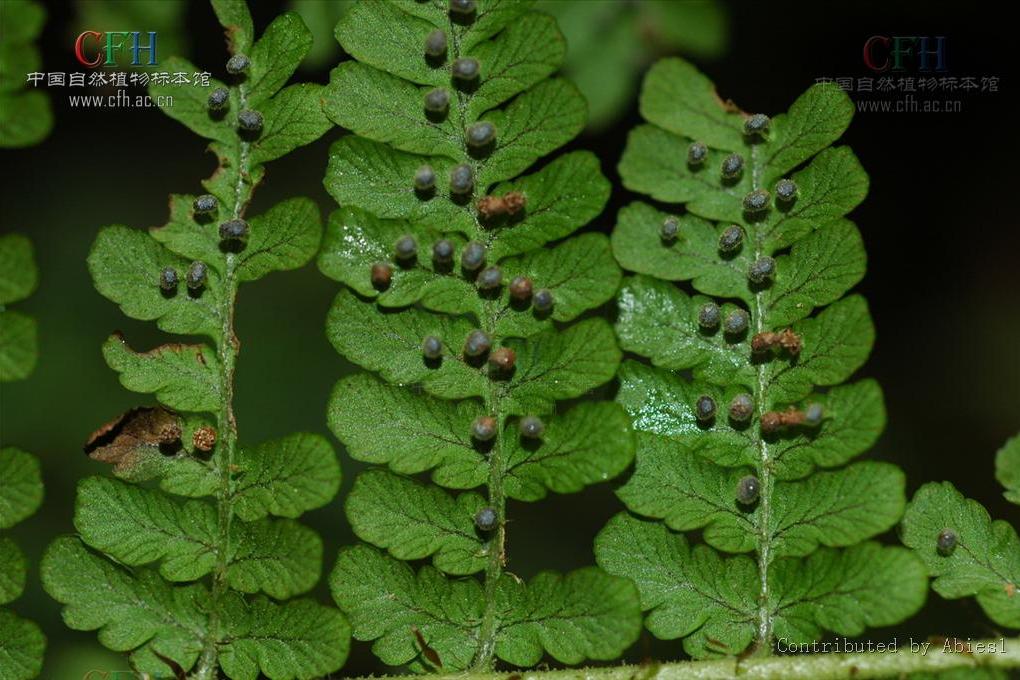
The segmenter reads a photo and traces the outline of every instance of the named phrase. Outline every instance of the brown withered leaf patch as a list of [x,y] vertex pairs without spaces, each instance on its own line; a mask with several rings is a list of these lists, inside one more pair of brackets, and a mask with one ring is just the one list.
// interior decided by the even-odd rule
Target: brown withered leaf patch
[[96,430],[88,439],[83,449],[90,458],[113,465],[115,473],[128,473],[137,466],[146,453],[152,453],[154,449],[170,452],[179,447],[182,432],[180,421],[176,413],[161,407],[141,407],[130,410]]
[[524,193],[513,191],[501,196],[485,196],[479,199],[476,205],[479,215],[484,222],[503,216],[515,216],[526,207],[527,200]]

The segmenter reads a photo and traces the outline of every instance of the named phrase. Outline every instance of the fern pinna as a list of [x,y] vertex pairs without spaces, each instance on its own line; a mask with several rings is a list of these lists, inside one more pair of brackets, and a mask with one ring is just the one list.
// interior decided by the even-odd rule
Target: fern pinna
[[[37,358],[37,323],[35,319],[18,311],[7,309],[8,305],[23,300],[33,292],[39,280],[31,242],[24,235],[12,233],[0,236],[0,384],[26,379],[34,369]],[[47,638],[33,621],[20,617],[5,606],[20,597],[25,587],[28,574],[28,561],[19,546],[9,537],[0,536],[0,606],[0,640],[0,679],[26,680],[39,676]],[[43,498],[43,486],[38,458],[13,446],[4,446],[0,451],[0,529],[6,530],[30,516],[39,508]]]
[[[1017,591],[1020,580],[1020,540],[1014,527],[1004,520],[992,520],[986,509],[976,501],[965,497],[949,482],[927,483],[919,489],[907,508],[903,523],[902,541],[919,556],[933,580],[932,587],[942,597],[952,599],[973,596],[988,616],[998,626],[1016,630],[1020,628],[1020,596]],[[1020,435],[1016,435],[997,452],[995,464],[997,478],[1006,489],[1004,495],[1011,503],[1020,504]]]
[[[354,59],[333,71],[324,110],[337,124],[354,132],[333,146],[325,186],[342,207],[330,217],[319,268],[350,288],[338,294],[327,323],[329,339],[344,357],[380,375],[356,374],[337,383],[329,410],[330,426],[353,458],[389,468],[368,470],[355,481],[345,508],[356,534],[369,544],[342,550],[330,581],[335,600],[350,618],[355,638],[374,642],[373,650],[387,664],[437,671],[490,668],[497,658],[517,666],[534,666],[545,653],[563,663],[615,658],[634,640],[641,624],[634,585],[591,566],[565,575],[543,572],[526,584],[509,570],[507,500],[538,501],[550,491],[568,494],[618,475],[633,458],[633,441],[626,413],[615,403],[593,400],[558,409],[557,402],[581,396],[613,378],[621,358],[611,327],[603,318],[575,319],[612,298],[621,278],[606,237],[593,233],[562,240],[601,212],[610,188],[591,153],[566,153],[526,176],[521,173],[582,131],[586,118],[585,101],[571,84],[551,75],[563,61],[565,45],[553,19],[516,0],[405,1],[356,3],[337,26],[337,39]],[[464,492],[455,495],[409,475],[428,472],[437,486]],[[416,573],[403,559],[433,559]]]
[[[859,232],[844,216],[865,197],[869,180],[849,147],[828,148],[849,125],[853,104],[835,85],[816,84],[780,116],[748,115],[718,96],[708,79],[680,58],[657,62],[645,79],[640,104],[645,123],[631,132],[619,169],[625,185],[666,205],[635,202],[620,210],[612,248],[623,268],[636,272],[621,287],[616,330],[623,348],[649,361],[627,360],[621,368],[618,400],[631,414],[638,437],[636,472],[617,494],[632,513],[614,517],[596,540],[596,559],[608,572],[635,577],[651,632],[662,639],[684,638],[684,649],[693,657],[739,654],[752,645],[757,653],[770,654],[776,641],[787,645],[814,640],[825,630],[847,635],[903,620],[921,607],[925,598],[923,567],[908,551],[865,540],[894,527],[904,511],[904,476],[894,465],[878,462],[850,462],[874,443],[884,424],[883,395],[871,379],[841,385],[865,362],[873,343],[873,326],[863,297],[845,294],[865,273],[865,256]],[[700,530],[704,544],[693,544],[681,532]]]
[[[322,86],[300,84],[283,87],[312,43],[309,32],[295,13],[281,15],[254,41],[251,15],[241,0],[214,0],[213,6],[227,33],[231,56],[225,67],[227,84],[211,79],[209,86],[154,84],[149,91],[155,101],[173,101],[164,112],[210,141],[220,167],[203,184],[207,194],[170,196],[170,222],[147,233],[122,226],[104,227],[88,258],[96,288],[132,318],[155,321],[163,331],[209,338],[213,344],[167,344],[145,352],[134,352],[119,333],[104,344],[104,357],[129,390],[153,394],[160,405],[136,408],[94,433],[85,450],[95,459],[113,464],[114,477],[85,478],[79,486],[74,521],[78,536],[58,539],[48,550],[41,567],[47,591],[64,605],[64,621],[75,630],[99,630],[100,641],[112,650],[129,651],[135,670],[160,677],[282,679],[319,677],[341,667],[347,652],[350,631],[340,612],[307,599],[286,600],[309,591],[320,577],[323,547],[319,535],[294,520],[304,511],[326,504],[337,492],[340,472],[332,446],[319,435],[295,434],[257,445],[240,445],[233,406],[234,374],[240,343],[234,332],[234,307],[239,285],[273,271],[297,268],[314,258],[321,240],[321,223],[315,203],[305,197],[288,200],[251,219],[245,213],[267,162],[320,137],[330,126],[320,107]],[[198,78],[199,69],[181,59],[163,62],[164,69]]]

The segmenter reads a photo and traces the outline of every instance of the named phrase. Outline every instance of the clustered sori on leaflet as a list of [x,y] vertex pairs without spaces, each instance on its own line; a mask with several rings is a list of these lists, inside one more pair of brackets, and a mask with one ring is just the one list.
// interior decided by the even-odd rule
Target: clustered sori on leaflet
[[[235,218],[222,222],[218,229],[221,246],[226,250],[234,252],[243,248],[248,239],[250,228],[244,219]],[[261,132],[264,118],[260,112],[248,109],[238,112],[237,123],[239,133],[249,140]],[[192,295],[200,295],[205,287],[208,275],[207,263],[195,261],[189,267],[185,275],[186,286]],[[195,199],[192,206],[193,217],[197,221],[214,220],[219,210],[219,201],[214,195],[204,194]],[[215,88],[208,96],[207,107],[212,116],[222,115],[230,106],[230,91],[226,88]],[[176,295],[179,285],[179,275],[175,268],[169,266],[162,269],[159,275],[159,286],[166,296]],[[235,54],[226,62],[226,72],[236,78],[243,78],[250,65],[250,59],[244,54]]]
[[[730,310],[724,318],[718,303],[707,302],[698,309],[697,323],[703,333],[712,334],[721,326],[727,340],[736,341],[748,330],[750,320],[748,312],[739,308]],[[802,410],[791,407],[784,411],[769,411],[761,415],[761,430],[767,434],[791,427],[818,427],[823,419],[823,409],[820,404],[812,403]],[[777,350],[796,355],[801,351],[801,338],[790,329],[777,332],[761,332],[752,337],[751,348],[754,354]],[[757,289],[768,286],[776,274],[776,262],[772,257],[764,256],[750,264],[747,275],[749,283]],[[750,394],[742,393],[732,397],[728,412],[730,423],[737,427],[747,425],[754,413],[754,400]],[[734,223],[723,230],[718,241],[718,249],[724,257],[740,250],[744,239],[744,228]],[[720,178],[723,183],[731,183],[739,179],[744,170],[744,157],[738,153],[731,153],[724,158],[720,166]],[[695,404],[695,415],[701,426],[712,426],[716,416],[716,402],[710,396],[700,395]],[[757,501],[760,481],[752,475],[740,479],[736,497],[741,504],[750,505]],[[680,222],[675,216],[668,216],[659,227],[660,241],[669,248],[680,238]],[[767,209],[771,197],[768,191],[761,189],[748,193],[743,200],[743,208],[751,214]],[[796,199],[798,189],[794,180],[783,178],[776,183],[775,192],[777,203],[787,205]],[[750,136],[763,136],[769,130],[770,118],[762,114],[754,114],[745,121],[745,133]],[[696,141],[688,146],[687,163],[693,168],[702,166],[708,158],[708,147],[704,142]],[[947,546],[952,543],[952,537],[946,539]]]
[[[493,379],[508,378],[513,372],[517,355],[509,346],[492,349],[492,338],[481,329],[470,332],[461,351],[467,360],[476,362],[486,358]],[[476,240],[465,245],[459,257],[464,276],[473,277],[477,288],[483,294],[490,295],[502,288],[504,282],[502,269],[496,265],[486,266],[486,247]],[[528,276],[518,275],[509,282],[509,292],[512,302],[518,305],[529,303],[540,314],[550,313],[554,304],[554,295],[546,288],[535,289],[533,281]],[[503,196],[486,196],[479,199],[476,207],[481,222],[504,216],[514,216],[526,207],[526,198],[519,192],[510,192]],[[493,149],[497,133],[494,123],[480,121],[467,126],[464,136],[466,151],[473,156],[482,156]],[[453,200],[469,198],[475,189],[474,168],[468,163],[460,163],[449,172],[449,191]],[[458,58],[450,65],[453,86],[468,91],[476,85],[481,73],[479,60],[472,58]],[[423,105],[425,115],[433,121],[442,120],[448,114],[451,100],[450,89],[438,86],[425,94]],[[425,37],[424,58],[433,66],[441,65],[447,56],[449,41],[445,31],[436,28]],[[431,200],[437,185],[437,174],[431,165],[423,164],[415,171],[412,182],[413,189],[421,200]],[[404,235],[394,243],[393,258],[398,266],[413,266],[418,256],[418,242],[413,235]],[[449,239],[440,239],[432,245],[432,262],[440,269],[448,269],[455,259],[455,246]],[[488,442],[496,436],[497,422],[492,416],[481,416],[471,424],[471,437],[478,442]],[[430,366],[437,366],[445,351],[443,340],[435,335],[423,337],[421,348],[423,357]],[[394,265],[389,262],[376,262],[371,266],[370,281],[377,290],[385,290],[392,282]],[[546,425],[536,416],[530,415],[519,419],[520,436],[530,439],[541,439]],[[476,10],[475,0],[455,0],[450,3],[450,13],[464,21],[471,21]],[[476,524],[483,530],[494,525],[495,515],[491,508],[483,508],[476,518]],[[226,106],[227,94],[224,90],[216,108]]]

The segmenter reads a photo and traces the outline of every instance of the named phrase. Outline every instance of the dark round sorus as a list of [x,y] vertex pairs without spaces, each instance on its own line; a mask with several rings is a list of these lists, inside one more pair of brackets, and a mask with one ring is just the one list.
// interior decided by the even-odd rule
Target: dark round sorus
[[697,400],[695,406],[695,415],[698,421],[704,423],[711,421],[715,417],[716,411],[716,403],[712,397],[705,395],[701,395]]
[[938,534],[936,544],[938,553],[944,556],[950,555],[955,549],[959,540],[956,532],[949,528],[945,528]]
[[189,289],[193,290],[197,290],[203,287],[207,280],[207,265],[199,261],[194,261],[190,266],[186,275],[186,282]]
[[476,527],[483,531],[492,531],[497,525],[498,521],[498,517],[494,508],[490,507],[482,507],[476,514],[474,520]]
[[215,111],[223,110],[229,104],[229,91],[223,87],[212,90],[208,97],[207,104],[209,109]]
[[736,309],[729,312],[724,319],[724,330],[727,334],[736,335],[744,332],[748,328],[749,322],[749,315],[744,309]]
[[409,260],[415,257],[417,253],[417,243],[415,238],[410,235],[404,235],[397,240],[394,246],[394,252],[397,259],[402,260]]
[[496,369],[503,372],[508,372],[513,369],[516,361],[516,354],[514,350],[508,347],[502,347],[491,352],[488,359],[491,366]]
[[374,287],[379,288],[386,288],[390,284],[392,277],[392,268],[389,264],[380,262],[372,265],[371,270],[371,281]]
[[502,283],[502,273],[499,267],[494,266],[483,269],[479,274],[476,283],[479,289],[486,290],[492,290],[498,288]]
[[474,271],[480,268],[484,264],[486,256],[486,250],[484,246],[477,242],[469,242],[462,251],[461,260],[461,264],[464,269],[470,271]]
[[721,318],[721,312],[719,306],[713,302],[707,302],[699,309],[698,316],[698,325],[705,329],[713,329],[719,326]]
[[433,244],[433,258],[436,263],[447,264],[451,262],[454,254],[454,245],[449,239],[442,239]]
[[436,179],[436,175],[433,169],[430,165],[426,164],[419,167],[416,171],[414,177],[414,186],[417,191],[429,191],[435,187]]
[[753,413],[754,402],[752,396],[746,393],[742,393],[734,396],[729,407],[729,415],[732,420],[738,422],[745,422],[749,420]]
[[520,419],[519,424],[519,430],[522,436],[534,439],[541,438],[544,433],[545,426],[541,419],[533,415],[527,415]]
[[464,349],[464,354],[471,357],[477,357],[482,355],[489,351],[491,347],[491,337],[482,330],[476,329],[469,334],[465,342]]
[[768,131],[770,123],[769,117],[763,114],[754,114],[745,121],[744,129],[746,134],[762,134]]
[[219,225],[219,235],[222,240],[237,241],[242,241],[248,237],[249,233],[249,227],[246,221],[242,219],[232,219]]
[[763,283],[772,279],[775,275],[776,263],[772,257],[767,256],[763,256],[751,264],[748,273],[748,277],[751,282],[757,284]]
[[742,171],[744,163],[743,157],[737,153],[732,153],[723,160],[721,167],[721,172],[723,177],[729,179],[737,177]]
[[741,227],[737,225],[731,225],[723,231],[719,238],[719,250],[726,252],[730,252],[736,250],[742,244],[743,236],[743,231]]
[[435,29],[428,34],[425,40],[424,46],[425,54],[430,57],[434,58],[438,58],[446,55],[448,44],[446,33],[440,29]]
[[437,336],[429,335],[424,338],[422,342],[422,352],[425,358],[432,360],[440,358],[443,352],[443,348],[441,340]]
[[736,498],[741,504],[748,505],[754,504],[758,499],[760,491],[760,481],[755,475],[747,475],[739,480],[736,491]]
[[451,172],[450,179],[450,191],[454,194],[468,194],[473,190],[474,184],[474,178],[473,171],[470,165],[464,163],[455,166]]
[[665,219],[660,227],[660,238],[665,242],[672,242],[677,238],[679,230],[679,223],[676,217],[669,216]]
[[497,429],[497,422],[495,418],[491,416],[479,416],[472,422],[471,429],[471,436],[478,441],[489,441],[495,437]]
[[492,143],[495,138],[496,131],[494,125],[487,121],[481,121],[473,124],[467,128],[465,136],[468,146],[474,148],[482,148]]
[[746,195],[743,200],[743,209],[749,212],[760,212],[764,210],[768,207],[770,197],[769,192],[763,189],[759,189],[751,192]]
[[795,182],[789,179],[781,179],[777,184],[775,190],[777,199],[784,202],[788,202],[794,199],[797,193],[797,186]]
[[687,160],[690,165],[700,165],[706,160],[708,151],[707,146],[701,142],[694,142],[689,146]]
[[229,58],[226,64],[226,69],[228,73],[235,75],[246,71],[250,65],[250,60],[245,54],[235,54]]
[[179,282],[179,278],[176,269],[168,266],[163,268],[160,273],[159,282],[160,288],[166,292],[170,292],[176,290]]
[[443,113],[447,111],[450,99],[449,92],[444,88],[435,88],[426,94],[424,100],[424,108],[431,113]]
[[216,211],[218,207],[218,200],[213,195],[207,194],[203,194],[194,199],[193,204],[193,211],[197,214],[210,214]]
[[531,279],[525,276],[517,276],[512,279],[509,288],[510,294],[513,299],[520,301],[528,300],[531,297],[533,289],[533,283]]
[[473,14],[476,9],[476,4],[475,0],[450,0],[449,5],[449,11],[451,14],[464,16]]
[[238,124],[241,130],[248,132],[256,132],[261,130],[263,125],[263,115],[257,111],[251,110],[243,110],[238,115]]
[[477,59],[471,58],[458,58],[453,62],[452,69],[452,74],[454,78],[465,81],[469,81],[477,79],[480,73],[480,65]]
[[554,303],[553,295],[549,289],[540,289],[533,294],[533,305],[536,310],[541,311],[548,311],[553,307]]

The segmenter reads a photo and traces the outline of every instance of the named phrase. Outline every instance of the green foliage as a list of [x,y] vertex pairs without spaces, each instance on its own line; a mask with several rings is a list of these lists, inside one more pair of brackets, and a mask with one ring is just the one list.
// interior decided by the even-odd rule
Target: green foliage
[[[507,499],[538,501],[549,492],[572,493],[621,473],[633,457],[634,440],[623,408],[609,402],[583,402],[564,409],[556,403],[584,396],[614,378],[621,356],[610,326],[603,319],[582,317],[612,298],[622,277],[604,235],[568,236],[600,213],[610,193],[595,156],[585,152],[567,153],[522,176],[532,165],[576,136],[585,124],[585,101],[572,84],[552,75],[564,61],[565,43],[552,17],[530,11],[529,1],[480,0],[473,15],[460,18],[445,3],[357,2],[342,17],[335,32],[342,48],[356,59],[334,69],[323,106],[333,122],[354,132],[333,145],[325,186],[342,207],[329,218],[319,269],[349,287],[338,294],[327,320],[328,337],[343,357],[379,375],[350,375],[336,384],[329,407],[330,427],[355,459],[388,467],[364,472],[355,483],[345,509],[356,534],[371,545],[343,551],[329,581],[335,599],[351,620],[355,638],[374,641],[374,651],[387,665],[409,664],[416,670],[488,669],[497,657],[513,665],[532,666],[546,653],[563,663],[616,658],[638,636],[638,596],[629,582],[591,567],[563,576],[545,573],[525,584],[506,570]],[[481,75],[466,82],[453,74],[455,62],[475,58]],[[443,30],[447,46],[442,56],[425,57],[426,37]],[[450,96],[446,110],[426,111],[426,96],[439,87]],[[492,439],[473,436],[476,418],[492,417]],[[461,267],[463,254],[484,246],[484,265]],[[476,124],[492,124],[495,139],[469,142]],[[452,172],[459,166],[470,168],[470,186],[454,186]],[[482,330],[492,345],[474,354],[465,349]],[[526,436],[518,430],[537,416],[541,421],[539,436]],[[502,278],[489,288],[481,285],[494,266]],[[400,560],[432,559],[417,572]],[[491,511],[495,526],[475,520],[481,510]],[[406,476],[430,471],[434,486]],[[414,184],[429,169],[435,181]],[[432,248],[449,245],[448,257]]]
[[926,484],[919,489],[910,503],[903,521],[902,539],[923,561],[929,575],[933,577],[932,587],[940,596],[950,599],[974,596],[988,616],[998,625],[1016,629],[1020,627],[1020,597],[1016,594],[1020,581],[1020,541],[1014,528],[1004,520],[992,520],[985,508],[975,500],[965,498],[950,482]]
[[0,148],[13,148],[29,146],[39,143],[49,134],[53,124],[53,116],[49,101],[44,92],[25,85],[28,73],[39,72],[42,67],[42,56],[34,41],[39,37],[46,19],[46,10],[41,4],[32,0],[7,0],[0,7],[0,22],[3,26],[3,42],[0,46]]
[[1006,489],[1004,495],[1010,501],[1016,504],[1020,504],[1020,435],[1016,435],[1009,440],[998,452],[996,456],[996,478]]
[[[0,522],[0,529],[7,529],[31,515],[39,508],[43,497],[43,487],[38,459],[18,448],[6,447],[0,450]],[[41,669],[46,641],[42,631],[34,622],[20,617],[5,607],[0,606],[0,677],[12,680],[26,680],[37,677]],[[0,535],[0,604],[5,606],[20,597],[25,587],[28,569],[26,557],[14,541],[7,537]]]
[[[113,650],[129,652],[136,671],[162,676],[176,663],[196,679],[316,678],[334,672],[344,663],[349,645],[349,626],[340,613],[308,599],[285,600],[310,592],[323,569],[320,536],[295,520],[304,512],[330,502],[340,485],[340,470],[330,444],[320,436],[299,433],[253,446],[240,446],[232,404],[237,341],[232,324],[239,284],[307,264],[318,250],[323,229],[313,200],[291,198],[248,220],[245,210],[264,173],[263,164],[319,137],[330,125],[319,107],[320,85],[285,85],[310,46],[310,34],[294,12],[275,19],[256,42],[247,5],[236,0],[216,0],[212,5],[231,38],[234,54],[245,54],[251,62],[242,73],[231,75],[226,109],[216,112],[207,103],[212,89],[153,84],[151,94],[175,97],[165,112],[208,140],[221,165],[204,186],[210,196],[171,195],[169,223],[148,233],[117,225],[101,229],[87,261],[97,290],[134,319],[154,320],[163,331],[192,336],[192,344],[172,343],[137,353],[116,333],[103,346],[103,356],[128,390],[153,395],[162,407],[134,409],[99,430],[85,448],[94,459],[113,464],[114,479],[93,476],[80,482],[74,519],[77,537],[59,539],[48,548],[42,567],[45,588],[64,605],[64,621],[75,630],[98,630],[100,642]],[[261,130],[240,130],[240,113],[249,108],[262,114]],[[231,220],[245,220],[246,232],[239,241],[220,229]],[[198,69],[177,58],[164,61],[163,68],[190,72]],[[158,479],[158,488],[138,483]]]
[[13,233],[0,236],[0,383],[25,379],[33,372],[37,359],[37,324],[34,318],[6,308],[10,304],[27,298],[36,288],[38,281],[38,271],[36,266],[31,242],[23,235]]
[[565,2],[558,0],[542,0],[536,5],[556,18],[567,39],[568,49],[564,70],[584,94],[589,104],[589,128],[595,130],[607,127],[622,115],[630,104],[640,72],[656,57],[666,53],[683,52],[697,57],[712,58],[720,56],[728,41],[727,17],[722,5],[714,0],[678,2],[671,0],[638,0],[634,2],[620,2],[616,0],[586,0],[578,2]]
[[[597,561],[609,572],[636,579],[650,632],[664,639],[682,638],[690,656],[737,655],[751,645],[769,651],[776,635],[793,642],[815,640],[826,631],[856,636],[869,626],[893,625],[919,610],[925,599],[924,568],[909,551],[867,541],[896,525],[905,510],[904,476],[894,465],[851,461],[875,443],[885,423],[881,392],[872,380],[843,385],[867,359],[875,334],[864,299],[846,294],[863,276],[866,260],[858,229],[844,217],[866,194],[868,179],[848,147],[828,148],[848,125],[853,105],[837,87],[814,86],[760,131],[744,128],[758,121],[718,96],[709,80],[683,60],[658,61],[646,77],[640,100],[645,123],[633,131],[619,166],[624,185],[666,204],[668,212],[639,201],[621,209],[612,239],[614,256],[635,274],[625,280],[618,295],[617,334],[623,349],[648,359],[651,365],[628,359],[620,369],[618,401],[632,417],[637,436],[637,469],[617,494],[633,514],[614,517],[596,540]],[[740,153],[739,171],[724,177],[724,159]],[[768,198],[763,206],[748,205],[747,198],[764,189]],[[704,544],[692,544],[680,532],[700,530]],[[794,181],[793,195],[782,198],[777,185]]]

